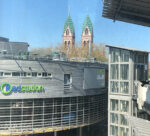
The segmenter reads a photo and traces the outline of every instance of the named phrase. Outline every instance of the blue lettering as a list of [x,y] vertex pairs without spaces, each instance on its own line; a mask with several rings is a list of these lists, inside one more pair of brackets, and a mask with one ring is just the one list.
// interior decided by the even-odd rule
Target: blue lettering
[[16,86],[13,86],[12,89],[13,92],[16,92],[17,90]]
[[17,88],[17,92],[18,90],[20,93],[21,89],[21,85],[20,84]]

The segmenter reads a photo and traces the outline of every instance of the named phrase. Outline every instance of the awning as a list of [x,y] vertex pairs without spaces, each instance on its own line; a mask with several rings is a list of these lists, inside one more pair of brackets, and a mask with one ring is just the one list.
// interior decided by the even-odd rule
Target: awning
[[147,26],[150,26],[150,0],[102,0],[104,1],[103,16],[104,17],[114,20],[118,20],[131,23]]

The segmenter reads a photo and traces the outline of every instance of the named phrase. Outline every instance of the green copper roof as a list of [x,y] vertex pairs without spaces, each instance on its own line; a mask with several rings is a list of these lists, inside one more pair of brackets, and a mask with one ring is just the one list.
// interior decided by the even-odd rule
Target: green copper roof
[[74,34],[74,26],[70,15],[69,15],[65,23],[64,28],[64,33],[66,29],[69,25],[69,27],[70,29],[72,34]]
[[93,32],[93,28],[92,23],[89,16],[87,15],[84,21],[82,28],[82,33],[84,31],[87,26],[88,26],[89,29],[92,35]]

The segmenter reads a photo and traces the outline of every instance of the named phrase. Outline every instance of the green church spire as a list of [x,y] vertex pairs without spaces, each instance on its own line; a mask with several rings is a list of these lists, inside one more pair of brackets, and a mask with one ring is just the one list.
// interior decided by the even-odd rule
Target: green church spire
[[83,32],[88,25],[89,30],[92,35],[93,31],[93,28],[91,20],[89,16],[90,15],[87,15],[84,21],[82,28],[82,34]]
[[64,33],[66,29],[69,25],[69,27],[71,32],[74,36],[74,27],[73,22],[70,15],[67,17],[67,19],[64,26]]

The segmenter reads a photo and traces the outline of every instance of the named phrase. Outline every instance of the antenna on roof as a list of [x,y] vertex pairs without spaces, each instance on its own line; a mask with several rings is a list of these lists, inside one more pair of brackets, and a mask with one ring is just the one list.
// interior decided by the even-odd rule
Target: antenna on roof
[[88,14],[88,7],[87,9],[87,16]]
[[68,16],[70,16],[70,6],[68,4]]

